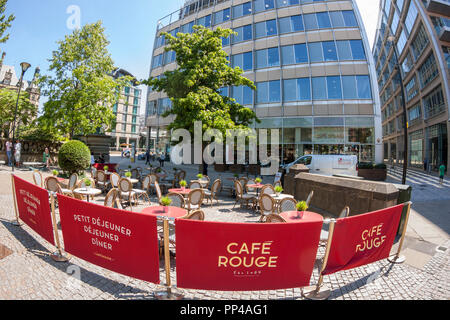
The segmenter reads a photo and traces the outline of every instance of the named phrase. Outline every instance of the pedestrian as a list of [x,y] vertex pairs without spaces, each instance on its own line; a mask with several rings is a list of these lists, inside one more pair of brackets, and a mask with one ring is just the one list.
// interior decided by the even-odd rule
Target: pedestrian
[[21,144],[19,140],[17,140],[15,145],[14,150],[15,151],[14,156],[17,168],[18,167],[20,167],[21,153]]
[[439,166],[440,179],[439,183],[442,185],[444,181],[445,172],[446,168],[444,164],[442,163],[440,167]]
[[51,160],[50,155],[50,153],[48,147],[46,147],[44,152],[43,153],[43,162],[45,165],[45,169],[49,169]]
[[93,152],[91,152],[91,158],[90,162],[91,168],[95,163],[95,158]]
[[149,149],[147,149],[145,155],[146,162],[145,163],[146,165],[150,163],[150,154]]
[[160,167],[164,167],[164,163],[165,159],[164,153],[162,153],[159,158],[160,166]]
[[8,161],[8,166],[11,166],[11,168],[13,164],[12,149],[13,145],[11,141],[10,140],[6,142],[6,150]]
[[426,172],[428,168],[428,158],[425,158],[424,161],[424,171]]

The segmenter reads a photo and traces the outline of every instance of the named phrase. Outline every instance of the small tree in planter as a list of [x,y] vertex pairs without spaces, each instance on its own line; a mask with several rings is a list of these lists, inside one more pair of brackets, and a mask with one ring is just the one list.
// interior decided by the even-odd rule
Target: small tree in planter
[[105,172],[108,172],[109,166],[105,165],[103,168]]
[[84,181],[84,185],[85,185],[87,190],[90,190],[92,183],[90,179],[89,178],[85,178]]
[[303,213],[308,209],[308,205],[307,205],[306,201],[301,201],[296,204],[297,214],[298,219],[303,217]]
[[187,183],[185,180],[181,180],[180,183],[181,188],[184,189],[186,187]]
[[125,177],[130,178],[132,177],[132,173],[129,171],[128,170],[125,174]]
[[58,155],[58,162],[61,169],[69,173],[69,175],[83,171],[90,166],[90,151],[88,147],[84,143],[80,141],[73,140],[66,143],[60,148]]
[[255,181],[257,184],[261,184],[262,183],[262,179],[260,178],[256,178]]
[[52,173],[54,177],[57,177],[59,175],[59,171],[55,170],[52,170]]
[[203,174],[198,174],[197,177],[199,180],[203,179],[204,175],[203,177]]
[[162,197],[160,201],[161,204],[164,208],[164,213],[166,213],[168,209],[167,208],[172,202],[172,200],[170,198],[166,197]]

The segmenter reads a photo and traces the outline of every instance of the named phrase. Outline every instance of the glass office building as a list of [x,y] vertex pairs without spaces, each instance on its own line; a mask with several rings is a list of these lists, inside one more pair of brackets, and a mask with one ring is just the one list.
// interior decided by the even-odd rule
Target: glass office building
[[[334,1],[292,0],[201,0],[186,2],[182,9],[160,20],[157,29],[151,65],[150,76],[155,77],[161,76],[165,71],[176,68],[176,56],[171,52],[164,53],[165,39],[160,32],[167,32],[173,34],[191,32],[194,25],[201,25],[212,28],[220,27],[233,29],[238,35],[223,40],[223,49],[227,52],[231,66],[242,68],[244,76],[253,81],[257,88],[256,92],[244,87],[223,88],[222,94],[233,97],[241,104],[254,110],[261,121],[255,128],[280,129],[280,154],[282,162],[289,162],[305,154],[357,154],[361,161],[382,161],[383,153],[380,104],[375,66],[367,38],[356,3],[350,0]],[[164,93],[153,91],[151,87],[148,93],[146,114],[150,135],[156,137],[150,146],[163,151],[168,144],[169,134],[165,128],[173,119],[159,117],[164,111],[171,107],[171,102]]]
[[[437,170],[442,162],[448,167],[449,98],[450,34],[450,2],[446,0],[382,0],[380,6],[379,25],[373,48],[382,106],[382,124],[385,162],[403,163],[404,155],[404,131],[402,87],[403,85],[407,114],[408,140],[408,166],[413,167],[424,168],[426,163],[431,166],[431,170]],[[397,73],[400,68],[401,74]]]

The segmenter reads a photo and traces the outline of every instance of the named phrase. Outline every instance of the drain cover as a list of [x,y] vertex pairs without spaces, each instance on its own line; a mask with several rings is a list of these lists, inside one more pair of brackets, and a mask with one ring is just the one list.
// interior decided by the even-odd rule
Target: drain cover
[[0,260],[1,260],[13,253],[10,249],[5,246],[1,244],[0,245]]
[[438,251],[442,252],[446,252],[447,248],[442,246],[439,246],[435,249]]

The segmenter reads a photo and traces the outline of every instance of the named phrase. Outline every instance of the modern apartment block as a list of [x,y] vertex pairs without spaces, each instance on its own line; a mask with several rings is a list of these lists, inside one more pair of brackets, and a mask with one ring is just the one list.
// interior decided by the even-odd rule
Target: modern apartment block
[[[404,155],[404,138],[403,101],[401,90],[403,84],[407,115],[408,141],[408,166],[424,168],[426,162],[434,171],[443,163],[448,166],[449,161],[448,144],[449,122],[449,106],[450,92],[449,88],[450,46],[450,2],[446,0],[381,0],[379,24],[373,50],[377,73],[382,107],[384,155],[385,161],[403,163]],[[397,69],[401,69],[401,76],[397,73]]]
[[[140,108],[141,104],[142,90],[130,83],[130,85],[125,87],[118,97],[118,101],[113,107],[113,111],[116,116],[116,127],[107,135],[111,135],[113,139],[111,147],[119,150],[121,144],[132,144],[134,143],[137,148],[139,145],[139,137],[140,139],[139,124]],[[124,76],[130,76],[134,78],[129,72],[123,69],[118,69],[114,71],[113,77],[118,78]]]
[[[196,0],[186,2],[182,9],[163,18],[158,22],[150,72],[150,76],[157,77],[177,67],[174,52],[164,52],[165,40],[161,33],[168,32],[172,34],[193,32],[193,25],[201,25],[212,28],[220,27],[233,29],[239,35],[223,40],[223,49],[227,52],[231,66],[243,68],[244,76],[256,83],[257,90],[253,91],[245,87],[223,88],[222,94],[231,96],[241,104],[254,110],[261,122],[255,125],[256,129],[280,129],[280,153],[282,162],[289,162],[305,154],[357,154],[361,161],[382,161],[382,146],[381,114],[376,73],[373,58],[356,2],[351,0],[315,1],[309,0]],[[165,128],[174,119],[159,117],[164,111],[171,107],[171,102],[164,93],[159,93],[149,88],[146,109],[147,125],[155,147],[167,151],[169,134]]]

